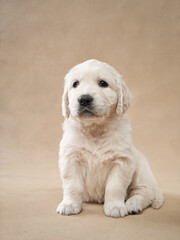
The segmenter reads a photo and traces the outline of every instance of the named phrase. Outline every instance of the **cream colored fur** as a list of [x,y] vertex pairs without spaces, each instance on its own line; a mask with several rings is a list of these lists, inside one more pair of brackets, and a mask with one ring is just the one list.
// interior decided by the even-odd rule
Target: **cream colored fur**
[[[59,162],[60,172],[63,184],[63,201],[57,206],[57,212],[64,215],[77,214],[81,212],[83,201],[88,202],[93,202],[104,203],[104,211],[105,215],[113,217],[123,217],[129,214],[138,213],[148,206],[155,208],[161,208],[163,201],[163,196],[152,173],[149,165],[146,159],[133,145],[131,137],[131,128],[126,112],[131,102],[131,94],[124,82],[120,74],[113,68],[107,64],[96,60],[88,60],[72,68],[65,78],[65,85],[62,108],[65,119],[63,127],[64,133],[60,146],[60,158]],[[78,98],[85,93],[93,97],[93,110],[94,116],[90,117],[84,116],[80,116],[78,112],[79,105]],[[100,80],[106,81],[109,86],[105,88],[100,87],[98,84]],[[72,87],[74,82],[78,80],[80,84],[75,88]]]

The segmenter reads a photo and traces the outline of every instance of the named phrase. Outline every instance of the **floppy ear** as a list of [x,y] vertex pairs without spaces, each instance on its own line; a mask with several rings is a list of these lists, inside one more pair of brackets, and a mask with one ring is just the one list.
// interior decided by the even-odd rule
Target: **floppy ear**
[[121,115],[121,114],[125,113],[126,109],[127,110],[131,103],[132,99],[132,95],[130,91],[127,87],[124,81],[123,80],[121,75],[119,75],[118,84],[117,83],[118,89],[118,101],[116,110],[117,114]]
[[62,98],[62,113],[63,117],[67,117],[68,118],[70,114],[69,108],[68,105],[69,105],[68,94],[67,84],[65,84],[64,91]]

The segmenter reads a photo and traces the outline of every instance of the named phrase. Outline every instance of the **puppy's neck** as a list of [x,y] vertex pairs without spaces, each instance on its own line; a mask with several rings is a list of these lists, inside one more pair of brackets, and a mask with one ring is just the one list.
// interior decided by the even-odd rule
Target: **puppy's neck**
[[105,117],[99,118],[95,120],[89,119],[84,120],[80,119],[72,119],[74,118],[69,119],[74,126],[75,127],[84,135],[89,136],[87,137],[97,138],[102,137],[109,131],[111,131],[111,128],[116,127],[114,126],[118,123],[117,118],[120,118],[117,116],[118,117],[113,116],[110,117]]
[[81,126],[80,131],[85,135],[92,136],[90,137],[97,138],[102,136],[106,133],[107,129],[101,124],[93,123],[90,125],[86,125],[83,123],[81,123]]

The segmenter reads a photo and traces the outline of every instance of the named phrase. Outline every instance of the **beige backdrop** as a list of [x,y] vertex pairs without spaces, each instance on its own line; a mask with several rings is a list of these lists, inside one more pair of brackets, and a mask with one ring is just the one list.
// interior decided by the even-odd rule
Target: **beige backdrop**
[[[180,0],[174,0],[28,0],[1,0],[0,12],[1,56],[1,112],[0,116],[1,132],[1,182],[1,228],[0,239],[5,240],[27,240],[105,239],[150,240],[155,239],[171,239],[175,240],[180,238],[180,190],[179,186],[180,148],[179,106],[180,96]],[[117,219],[104,217],[102,205],[92,204],[83,204],[83,211],[80,215],[68,217],[57,215],[55,211],[58,204],[62,197],[62,191],[58,168],[58,147],[62,134],[61,127],[63,120],[61,116],[61,97],[63,90],[63,77],[72,66],[89,58],[96,58],[112,65],[122,73],[126,82],[134,96],[134,102],[129,111],[129,115],[133,128],[132,133],[135,145],[148,157],[154,173],[165,196],[165,203],[162,209],[157,211],[150,208],[146,210],[140,215]]]

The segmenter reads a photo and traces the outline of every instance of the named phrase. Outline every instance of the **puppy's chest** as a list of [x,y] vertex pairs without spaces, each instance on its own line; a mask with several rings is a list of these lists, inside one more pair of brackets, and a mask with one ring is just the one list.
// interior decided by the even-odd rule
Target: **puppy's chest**
[[81,166],[87,168],[87,169],[89,172],[93,172],[97,170],[104,170],[110,168],[115,160],[117,159],[120,153],[120,152],[117,145],[115,144],[113,144],[106,139],[102,139],[98,141],[94,141],[90,139],[88,140],[90,141],[84,141],[84,145],[83,143],[81,148],[80,146],[80,162]]
[[107,176],[113,164],[113,151],[107,148],[103,150],[100,146],[96,145],[96,147],[90,151],[90,149],[86,148],[85,147],[81,149],[81,157],[80,164],[84,182],[84,200],[87,201],[94,201],[103,202],[103,200],[105,188]]
[[113,149],[109,146],[106,143],[105,147],[102,142],[98,143],[95,142],[94,144],[91,144],[91,146],[87,145],[82,146],[81,151],[80,149],[81,155],[81,163],[87,165],[92,168],[94,165],[94,167],[99,166],[104,166],[110,164],[110,163],[115,157],[117,155]]

